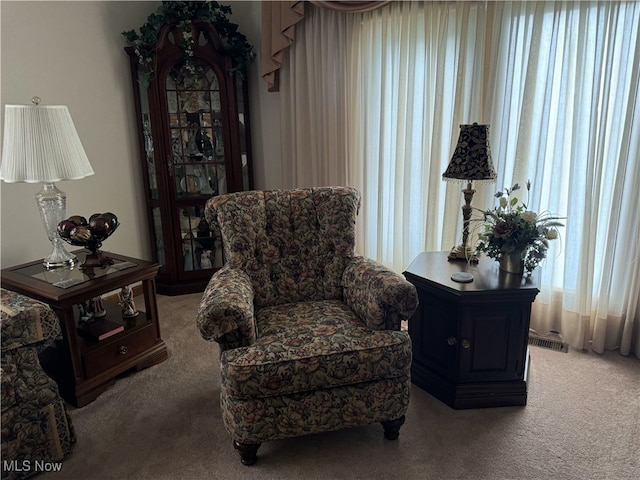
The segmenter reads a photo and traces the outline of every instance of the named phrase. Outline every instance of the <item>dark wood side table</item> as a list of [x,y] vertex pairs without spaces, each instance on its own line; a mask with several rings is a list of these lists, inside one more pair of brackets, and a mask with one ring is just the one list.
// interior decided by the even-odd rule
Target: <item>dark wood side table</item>
[[[41,260],[3,269],[1,273],[3,287],[23,294],[49,304],[59,317],[63,339],[41,354],[41,362],[46,372],[57,381],[62,396],[73,405],[81,407],[95,400],[109,385],[113,384],[117,375],[134,368],[138,370],[160,363],[168,358],[167,349],[160,335],[156,298],[155,278],[159,269],[159,264],[124,256],[105,252],[106,256],[113,260],[113,264],[98,268],[82,269],[78,267],[46,270]],[[90,299],[112,292],[141,281],[145,303],[138,316],[127,320],[122,317],[121,307],[116,303],[105,302],[107,319],[124,325],[125,330],[101,341],[92,340],[76,333],[80,313],[76,306]],[[84,259],[86,251],[77,251],[79,265]]]
[[[417,256],[404,273],[406,278],[417,288],[420,305],[409,323],[409,332],[413,345],[412,382],[455,409],[520,405],[525,405],[527,400],[528,339],[531,305],[538,292],[538,272],[527,278],[499,271],[497,261],[482,256],[477,264],[447,260],[448,252],[424,252]],[[454,282],[450,276],[455,272],[468,272],[475,278],[469,283]]]

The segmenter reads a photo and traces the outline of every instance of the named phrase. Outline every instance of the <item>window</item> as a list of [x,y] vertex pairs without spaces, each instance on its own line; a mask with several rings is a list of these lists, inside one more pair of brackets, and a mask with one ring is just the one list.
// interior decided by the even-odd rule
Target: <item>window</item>
[[[422,250],[448,250],[460,241],[462,196],[459,189],[440,180],[457,140],[459,123],[489,123],[494,164],[499,176],[496,185],[475,185],[474,207],[493,207],[495,190],[531,179],[533,186],[529,207],[568,216],[561,242],[553,242],[542,275],[541,303],[550,306],[542,331],[565,330],[572,345],[581,347],[590,341],[601,320],[607,325],[638,321],[640,210],[640,116],[638,112],[640,73],[640,3],[634,2],[395,2],[386,7],[344,20],[344,14],[313,9],[291,56],[286,112],[293,112],[291,124],[303,125],[319,139],[327,135],[327,125],[345,125],[344,129],[332,132],[333,144],[344,145],[347,167],[344,182],[358,187],[363,193],[358,250],[400,271]],[[304,94],[316,100],[327,91],[317,87],[330,80],[333,108],[317,109],[302,123],[294,112],[304,110]],[[329,58],[312,57],[314,44],[326,56],[330,36],[343,39],[340,49],[334,45]],[[608,333],[596,348],[619,345],[624,333]],[[320,171],[335,162],[334,153],[313,159]],[[290,151],[297,152],[319,150],[297,144]],[[332,35],[317,33],[330,25]],[[313,180],[323,184],[322,173]],[[293,142],[301,143],[293,131]]]

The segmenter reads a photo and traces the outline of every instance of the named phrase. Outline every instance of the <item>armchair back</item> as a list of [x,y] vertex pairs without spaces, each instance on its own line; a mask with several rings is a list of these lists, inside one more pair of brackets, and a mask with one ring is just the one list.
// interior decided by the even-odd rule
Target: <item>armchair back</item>
[[343,299],[342,276],[346,266],[355,254],[355,223],[360,203],[360,194],[356,189],[348,187],[321,187],[306,189],[259,191],[249,191],[213,197],[206,202],[205,215],[212,229],[219,228],[222,234],[225,262],[229,267],[243,270],[250,277],[255,294],[254,301],[257,308],[268,306],[302,301]]

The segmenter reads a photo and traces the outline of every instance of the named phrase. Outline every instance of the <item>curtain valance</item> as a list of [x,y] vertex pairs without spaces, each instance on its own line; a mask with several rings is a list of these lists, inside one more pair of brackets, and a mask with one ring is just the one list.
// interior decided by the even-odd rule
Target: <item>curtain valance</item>
[[[282,65],[284,51],[292,45],[295,39],[295,25],[304,19],[305,1],[267,1],[262,3],[261,75],[267,83],[269,92],[279,92],[279,70]],[[370,11],[391,3],[391,0],[373,1],[348,1],[314,0],[310,2],[319,7],[343,12],[354,13]]]

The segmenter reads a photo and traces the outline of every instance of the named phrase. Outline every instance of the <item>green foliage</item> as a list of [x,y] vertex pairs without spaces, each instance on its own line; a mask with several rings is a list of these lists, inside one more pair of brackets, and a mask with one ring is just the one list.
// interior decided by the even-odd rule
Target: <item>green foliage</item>
[[[238,31],[238,25],[230,22],[228,15],[232,13],[231,6],[221,5],[215,1],[163,1],[157,11],[148,16],[147,22],[139,28],[139,32],[133,30],[122,32],[128,43],[134,46],[139,60],[141,77],[148,79],[153,75],[153,59],[154,47],[157,42],[160,30],[166,23],[175,22],[183,32],[188,32],[191,21],[197,19],[213,25],[219,35],[221,40],[234,60],[234,70],[245,72],[248,65],[254,61],[255,55],[253,48],[248,42],[245,36]],[[191,48],[194,39],[189,35],[185,33],[181,46],[187,59],[193,55]]]
[[[504,254],[509,254],[515,252],[521,252],[524,262],[525,270],[529,273],[535,269],[546,256],[549,245],[549,241],[558,237],[557,228],[564,225],[558,221],[561,217],[554,216],[546,212],[539,214],[528,210],[525,203],[518,204],[519,199],[511,194],[520,189],[519,184],[515,184],[511,189],[507,188],[495,194],[495,197],[499,199],[499,205],[490,210],[482,211],[483,216],[482,220],[481,231],[478,235],[479,240],[476,248],[477,252],[484,252],[490,257],[497,260]],[[527,191],[529,191],[531,184],[527,181]]]

